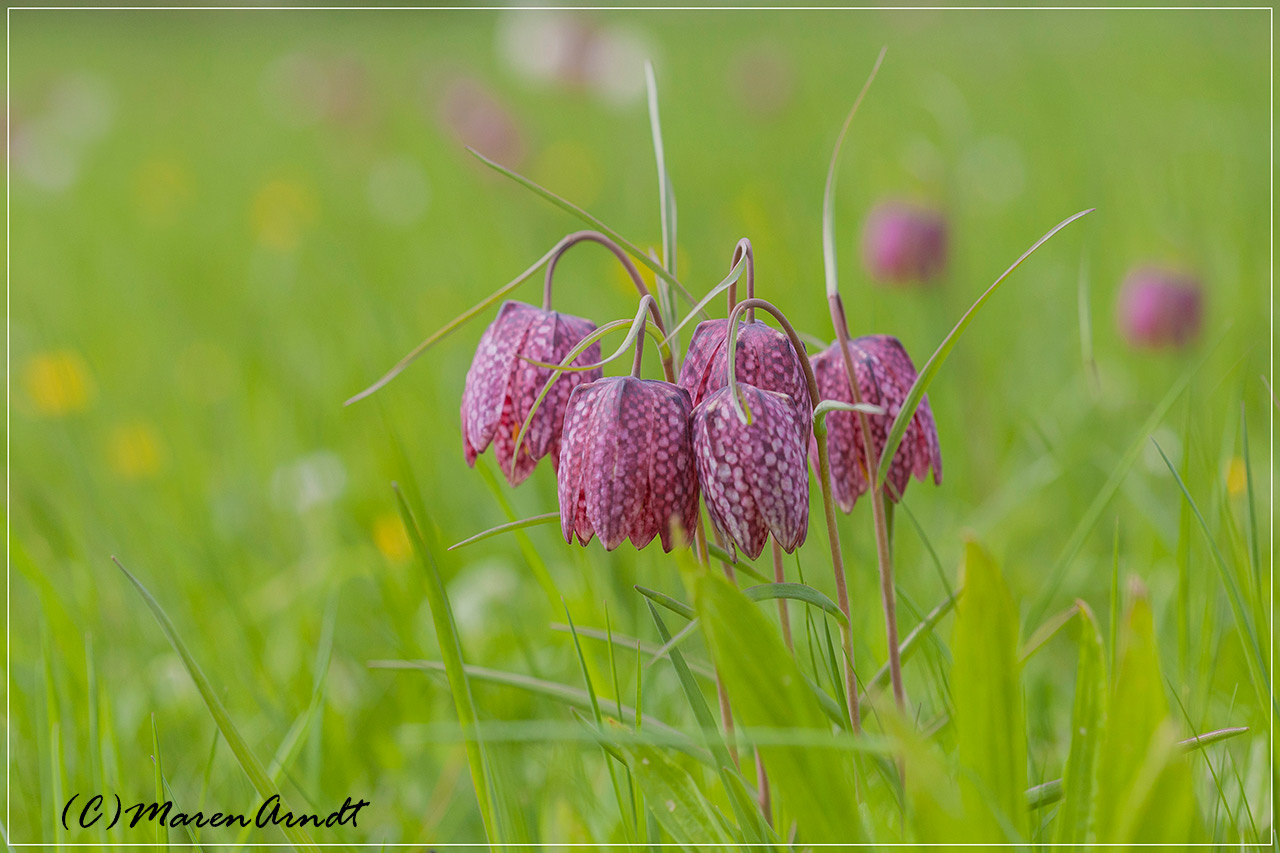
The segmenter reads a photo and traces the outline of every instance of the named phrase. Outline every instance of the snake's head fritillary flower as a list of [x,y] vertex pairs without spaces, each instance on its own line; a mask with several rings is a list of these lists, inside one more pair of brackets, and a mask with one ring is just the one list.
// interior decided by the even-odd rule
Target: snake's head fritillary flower
[[804,542],[807,530],[809,497],[807,455],[808,418],[788,396],[741,383],[738,387],[751,414],[750,424],[743,421],[735,409],[727,386],[710,394],[693,412],[694,451],[702,494],[715,527],[751,559],[759,557],[771,533],[788,554]]
[[[738,382],[786,395],[799,409],[811,411],[812,405],[799,358],[786,334],[761,322],[740,323],[737,336],[736,378]],[[729,329],[728,319],[713,319],[699,323],[691,338],[677,383],[688,391],[695,407],[714,392],[727,386],[727,340]]]
[[[848,346],[861,401],[885,409],[884,415],[866,414],[872,441],[872,468],[876,466],[892,424],[918,374],[900,340],[888,335],[870,335],[850,340]],[[856,501],[868,488],[862,428],[856,413],[837,410],[826,416],[833,494],[842,510],[850,512]],[[935,484],[942,482],[942,463],[936,427],[926,394],[917,408],[894,456],[886,481],[886,494],[895,502],[900,499],[912,475],[923,482],[931,468]],[[812,359],[813,370],[823,398],[853,403],[843,357],[837,342]]]
[[868,274],[876,281],[893,284],[931,281],[941,274],[946,264],[948,237],[946,220],[939,210],[896,202],[884,202],[873,208],[866,221],[862,237],[863,262]]
[[1157,267],[1142,267],[1132,271],[1125,280],[1118,298],[1117,319],[1121,332],[1131,345],[1142,348],[1183,347],[1193,341],[1200,331],[1203,320],[1203,295],[1201,283],[1191,275]]
[[[514,301],[504,302],[493,322],[484,332],[466,377],[461,407],[461,416],[464,451],[468,464],[473,466],[477,455],[492,445],[501,470],[513,487],[527,478],[540,458],[550,455],[553,466],[557,466],[566,403],[575,386],[601,378],[602,370],[562,373],[534,415],[516,458],[515,441],[537,397],[552,372],[529,362],[559,363],[581,340],[597,328],[588,320]],[[600,361],[600,346],[594,343],[573,362],[580,366]]]
[[698,491],[690,425],[691,404],[687,391],[670,383],[629,377],[612,377],[576,387],[569,398],[558,475],[558,493],[562,532],[567,542],[586,544],[597,535],[606,550],[612,550],[628,537],[636,548],[642,548],[659,535],[665,552],[680,544],[675,534],[692,532],[697,517]]

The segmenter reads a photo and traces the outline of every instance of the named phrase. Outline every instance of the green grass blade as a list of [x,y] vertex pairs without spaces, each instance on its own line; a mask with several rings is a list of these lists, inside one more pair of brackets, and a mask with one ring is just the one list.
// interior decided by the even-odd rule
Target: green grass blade
[[[419,527],[399,487],[392,484],[405,528],[425,575],[427,599],[447,678],[461,726],[465,731],[474,728],[478,717],[468,678],[456,625],[441,573],[428,549]],[[490,842],[498,842],[494,802],[483,744],[477,739],[468,739],[466,746],[469,767],[484,826]]]
[[[694,599],[707,641],[739,722],[746,729],[791,729],[831,735],[831,724],[775,630],[760,610],[726,580],[705,572],[694,580]],[[769,773],[774,800],[783,810],[784,822],[793,818],[797,823],[800,844],[827,842],[847,843],[860,837],[853,759],[826,748],[760,744],[759,753]]]
[[1072,215],[1055,226],[1038,240],[1005,270],[965,313],[922,368],[907,395],[891,427],[880,458],[877,474],[877,485],[883,486],[894,456],[917,409],[929,386],[959,339],[980,310],[1009,276],[1026,260],[1045,243],[1065,227],[1095,210],[1091,208]]
[[[210,683],[181,638],[172,622],[158,602],[141,582],[114,556],[113,561],[137,590],[171,645],[178,654],[223,737],[227,742],[241,767],[262,799],[278,796],[282,811],[292,811],[285,799],[232,721]],[[299,826],[289,827],[282,824],[280,829],[296,850],[318,850],[306,830]]]
[[[165,788],[161,754],[155,714],[153,711],[150,716],[152,741],[152,757],[154,768],[154,780],[155,800],[156,804],[164,804],[167,798]],[[166,850],[169,846],[168,826],[164,820],[156,820],[155,830],[156,845]]]
[[[604,719],[591,677],[589,668],[578,637],[567,603],[562,598],[562,603],[579,663],[582,676],[590,700],[595,730],[603,731]],[[634,841],[630,834],[631,830],[626,816],[628,812],[613,763],[609,760],[612,753],[606,748],[605,763],[623,824],[629,836],[628,843]]]
[[700,845],[727,846],[734,841],[723,828],[713,807],[703,795],[696,782],[687,772],[658,749],[650,745],[626,743],[615,747],[624,755],[646,801],[651,804],[651,813],[671,837],[690,849],[698,849]]
[[1023,663],[1037,652],[1070,623],[1073,618],[1078,614],[1079,602],[1070,607],[1051,618],[1034,631],[1031,636],[1023,646],[1019,654],[1019,660]]
[[665,152],[660,121],[657,85],[652,63],[647,60],[644,65],[648,110],[656,164],[659,189],[660,218],[662,238],[662,263],[665,268],[675,275],[677,254],[675,200],[665,162]]
[[1112,843],[1184,843],[1190,836],[1195,809],[1189,766],[1182,756],[1186,749],[1179,746],[1165,696],[1151,609],[1142,586],[1135,583],[1132,600],[1121,630],[1119,662],[1098,757],[1097,794],[1095,800],[1095,838]]
[[1080,846],[1087,842],[1092,813],[1095,771],[1105,712],[1107,677],[1102,641],[1096,619],[1086,603],[1079,601],[1076,606],[1078,614],[1079,652],[1074,701],[1071,722],[1071,742],[1062,782],[1063,804],[1055,817],[1054,843],[1066,847]]
[[[544,559],[523,526],[508,528],[514,533],[521,552],[549,603],[553,608],[559,603],[560,595]],[[516,514],[498,478],[485,462],[478,460],[475,468],[501,510],[509,519],[516,520]]]
[[[993,559],[975,541],[966,542],[952,648],[954,660],[951,677],[959,761],[962,768],[960,786],[966,814],[965,841],[988,843],[1025,839],[1029,833],[1024,802],[1027,785],[1026,730],[1018,655],[1018,614],[1009,589]],[[1007,838],[1009,828],[1017,837]]]
[[820,609],[842,625],[847,621],[837,605],[821,591],[801,583],[783,582],[762,584],[744,589],[744,595],[751,600],[757,602],[785,599],[798,601]]
[[394,379],[419,357],[436,344],[499,301],[542,268],[561,247],[561,240],[537,261],[512,280],[463,313],[446,324],[415,347],[374,383],[345,401],[343,406],[349,406],[372,395]]
[[882,47],[869,74],[842,125],[829,162],[824,188],[822,224],[823,255],[826,291],[829,298],[838,295],[838,274],[835,245],[834,220],[834,198],[840,153],[852,121],[876,76],[887,51],[887,47]]
[[1221,581],[1228,594],[1228,599],[1253,680],[1260,701],[1264,702],[1270,697],[1274,709],[1280,713],[1280,702],[1271,697],[1270,680],[1267,671],[1267,659],[1263,654],[1256,631],[1249,618],[1236,575],[1227,565],[1208,524],[1187,488],[1183,480],[1158,443],[1152,438],[1152,442],[1176,481],[1179,488],[1208,540]]
[[[592,711],[591,699],[585,690],[560,683],[519,674],[466,664],[465,671],[471,680],[515,688],[585,711]],[[644,715],[644,727],[659,733],[670,742],[683,745],[676,748],[711,765],[710,754],[697,748],[679,730],[649,715]],[[440,674],[448,674],[444,662],[424,660],[376,660],[367,662],[370,668],[378,669],[423,671]],[[639,718],[636,709],[621,704],[618,709],[623,722],[634,724]]]
[[[636,652],[639,660],[656,657],[661,646],[626,635],[611,631],[604,631],[584,626],[579,626],[575,629],[580,637],[608,642],[618,647]],[[690,659],[686,655],[686,661],[694,674],[707,679],[714,679],[714,671],[703,662]],[[569,627],[562,623],[550,623],[551,630],[562,633],[568,633]]]
[[762,816],[752,808],[748,811],[734,795],[733,782],[728,778],[738,772],[719,730],[714,716],[680,651],[672,643],[672,637],[653,602],[645,602],[663,643],[670,646],[669,655],[687,702],[693,712],[696,722],[704,734],[704,741],[712,756],[738,822],[738,826],[750,841],[757,842],[761,841]]
[[559,520],[559,512],[557,511],[533,516],[495,526],[458,542],[448,547],[450,552],[504,533],[536,526],[553,523]]
[[1157,428],[1200,367],[1206,362],[1207,355],[1182,373],[1158,403],[1097,494],[1078,522],[1061,553],[1042,584],[1042,590],[1030,608],[1029,619],[1033,624],[1042,620],[1068,569],[1089,537],[1098,521],[1123,482],[1129,470],[1142,452],[1147,439]]
[[696,298],[668,271],[615,230],[588,212],[520,174],[486,157],[468,146],[467,151],[490,168],[532,191],[557,207],[569,213],[604,234],[620,246],[638,262],[676,288],[691,305],[697,302]]
[[[930,634],[944,616],[952,610],[958,598],[958,593],[952,592],[917,624],[900,643],[899,648],[900,661],[904,665],[915,653],[926,636]],[[887,663],[867,682],[867,690],[875,689],[881,690],[890,684],[890,671]],[[871,701],[865,692],[859,701],[866,702]]]
[[692,607],[677,600],[667,594],[638,585],[635,585],[635,589],[648,599],[685,618],[691,620],[697,615]]

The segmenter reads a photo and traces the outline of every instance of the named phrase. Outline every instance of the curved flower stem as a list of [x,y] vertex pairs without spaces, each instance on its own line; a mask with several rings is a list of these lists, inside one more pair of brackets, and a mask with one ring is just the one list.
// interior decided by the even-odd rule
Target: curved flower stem
[[[569,248],[583,242],[594,242],[610,250],[622,265],[642,297],[650,297],[649,309],[654,323],[666,338],[666,326],[658,306],[630,256],[613,240],[599,231],[581,230],[570,234],[563,238],[551,255],[547,263],[544,282],[543,307],[549,310],[551,305],[554,272],[559,260]],[[668,382],[674,382],[676,378],[671,355],[669,351],[662,354],[664,374]]]
[[[831,491],[831,476],[825,419],[815,416],[813,428],[817,447],[820,489],[831,552],[833,572],[837,593],[837,604],[845,617],[845,623],[841,626],[844,655],[844,676],[849,718],[854,733],[861,731],[857,684],[854,669],[854,656],[852,634],[852,621],[834,500]],[[798,333],[781,311],[769,302],[756,298],[750,298],[736,305],[729,319],[730,334],[735,339],[729,343],[731,353],[736,345],[736,322],[742,311],[758,308],[774,317],[791,342],[800,362],[809,392],[811,404],[815,406],[822,399],[813,369]],[[737,394],[731,392],[731,399],[737,400]],[[737,358],[729,360],[731,368]]]
[[[882,604],[885,615],[889,667],[895,701],[899,711],[905,713],[906,699],[902,678],[897,626],[892,554],[889,543],[883,488],[877,484],[871,432],[866,413],[859,410],[856,414],[859,421],[864,445],[864,473],[870,492],[880,579]],[[829,305],[838,343],[855,405],[862,403],[850,351],[847,318],[842,300],[837,292],[829,295]]]
[[[740,239],[734,250],[731,261],[731,270],[736,267],[740,260],[745,258],[747,263],[747,299],[753,299],[755,295],[755,272],[753,248],[749,238],[744,237]],[[737,303],[737,286],[735,281],[729,285],[727,296],[727,310],[732,312]],[[754,309],[747,309],[747,322],[754,322],[755,318]]]

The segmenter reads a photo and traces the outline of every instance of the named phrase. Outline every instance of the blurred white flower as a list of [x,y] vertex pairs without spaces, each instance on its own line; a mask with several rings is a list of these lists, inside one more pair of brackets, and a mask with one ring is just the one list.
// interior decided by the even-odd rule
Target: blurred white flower
[[75,183],[91,144],[101,139],[110,129],[114,113],[113,96],[107,83],[98,76],[77,72],[58,79],[52,85],[39,108],[24,117],[15,118],[10,134],[10,151],[15,174],[38,188],[52,192],[65,191]]
[[644,93],[643,62],[653,56],[654,45],[643,31],[628,25],[604,25],[581,13],[512,10],[499,20],[495,38],[498,57],[515,75],[527,81],[589,91],[612,103],[631,103]]
[[367,198],[373,217],[386,225],[402,228],[410,226],[419,220],[427,210],[430,196],[429,185],[425,171],[418,162],[406,156],[397,156],[378,161],[371,170],[367,188]]
[[481,564],[460,573],[450,582],[448,591],[456,622],[462,632],[482,636],[491,636],[494,620],[491,614],[495,611],[501,612],[517,593],[520,581],[513,569],[506,563],[493,562]]
[[344,491],[347,479],[345,469],[339,457],[330,450],[314,452],[277,468],[271,477],[270,490],[273,502],[279,509],[292,511],[300,514],[314,507],[330,503],[337,499]]

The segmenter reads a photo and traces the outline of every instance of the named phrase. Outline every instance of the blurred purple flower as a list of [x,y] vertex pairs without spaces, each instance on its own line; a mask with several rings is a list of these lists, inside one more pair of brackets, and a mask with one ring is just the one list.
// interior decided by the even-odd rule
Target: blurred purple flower
[[[511,485],[517,485],[527,478],[541,457],[551,455],[553,467],[558,466],[563,420],[568,399],[574,386],[601,378],[602,370],[563,373],[555,382],[533,418],[517,457],[513,459],[515,440],[536,398],[552,372],[524,359],[530,359],[546,363],[560,363],[570,350],[597,327],[588,320],[514,301],[506,301],[482,337],[466,377],[461,408],[464,451],[469,466],[492,443],[499,466]],[[600,346],[594,343],[573,362],[578,365],[592,364],[600,360]]]
[[[851,340],[848,345],[862,402],[882,407],[887,411],[884,415],[866,414],[873,444],[872,466],[877,464],[890,428],[917,376],[913,363],[898,339],[885,335],[872,335]],[[850,512],[856,501],[868,488],[861,424],[854,412],[836,411],[826,416],[833,494],[842,510]],[[904,492],[911,474],[923,482],[931,468],[935,484],[941,483],[942,463],[936,427],[926,394],[918,407],[896,452],[886,480],[886,494],[896,502]],[[823,398],[853,403],[844,361],[837,343],[813,358],[811,363]]]
[[737,385],[751,414],[751,424],[743,423],[735,409],[727,386],[710,394],[693,412],[694,450],[701,490],[714,526],[751,559],[759,557],[771,533],[788,554],[804,542],[807,530],[809,498],[807,456],[808,417],[785,395],[744,384]]
[[[812,412],[812,403],[799,358],[786,334],[763,323],[754,321],[740,324],[737,340],[736,377],[738,382],[786,395],[803,412]],[[727,319],[715,319],[699,322],[691,338],[677,383],[688,392],[695,407],[717,390],[726,386],[728,361],[726,352],[729,327]]]
[[939,210],[897,202],[882,202],[872,209],[865,223],[862,238],[863,263],[868,273],[875,281],[897,284],[931,281],[941,274],[946,265],[948,241],[947,225],[944,215]]
[[1158,267],[1140,267],[1130,272],[1121,288],[1117,305],[1117,320],[1121,333],[1132,346],[1144,348],[1182,347],[1192,342],[1199,333],[1203,322],[1203,294],[1201,282],[1192,275]]
[[444,86],[439,106],[439,121],[458,143],[473,148],[488,157],[511,166],[519,166],[525,156],[525,141],[517,120],[480,81],[465,76],[454,78]]
[[558,492],[562,532],[567,542],[586,544],[597,535],[607,551],[612,550],[628,537],[636,548],[643,548],[657,535],[668,553],[677,543],[673,533],[689,536],[698,516],[698,490],[690,425],[691,405],[687,391],[669,383],[628,377],[612,377],[576,387],[568,401],[558,479]]

